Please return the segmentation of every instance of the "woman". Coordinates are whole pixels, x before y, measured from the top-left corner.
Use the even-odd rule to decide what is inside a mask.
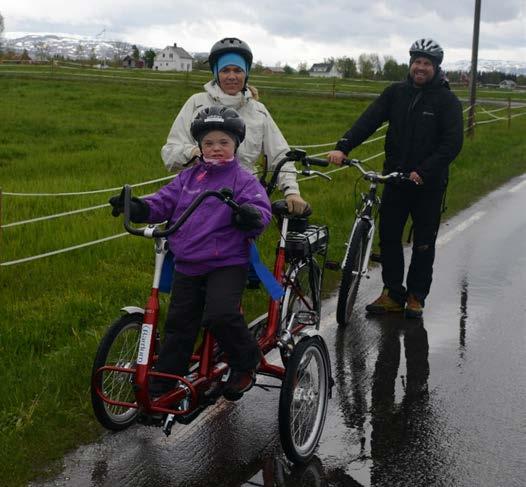
[[[257,98],[257,91],[247,84],[253,57],[249,46],[243,41],[236,38],[224,38],[213,45],[209,55],[209,64],[215,78],[204,85],[205,91],[191,96],[184,105],[175,119],[167,140],[161,151],[161,155],[167,169],[172,171],[181,169],[194,161],[201,152],[190,132],[190,124],[200,110],[207,107],[218,105],[234,108],[246,122],[246,138],[237,151],[237,155],[242,165],[256,173],[256,163],[262,153],[267,158],[268,168],[271,172],[275,166],[286,154],[290,149],[282,134],[266,108]],[[302,214],[308,204],[301,198],[295,172],[291,161],[285,165],[278,179],[278,187],[284,194],[290,213]]]

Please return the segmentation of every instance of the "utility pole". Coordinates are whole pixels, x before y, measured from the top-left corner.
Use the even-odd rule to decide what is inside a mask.
[[[475,115],[476,94],[477,76],[478,47],[479,41],[480,16],[481,4],[481,0],[475,0],[474,28],[473,30],[472,54],[470,80],[470,103],[468,115],[468,136],[473,137],[474,133]]]

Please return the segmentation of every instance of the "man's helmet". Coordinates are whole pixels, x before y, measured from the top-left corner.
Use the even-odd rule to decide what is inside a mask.
[[[438,67],[442,62],[444,53],[442,48],[437,42],[432,39],[428,38],[422,38],[414,42],[410,48],[409,52],[412,59],[419,56],[423,56],[428,58],[432,60],[434,65],[435,63]]]
[[[245,137],[245,123],[235,109],[222,106],[211,106],[200,111],[191,124],[191,133],[195,140],[200,144],[203,137],[209,132],[213,130],[219,130],[230,134],[235,138],[237,148],[242,143]]]
[[[229,38],[224,38],[214,44],[211,49],[208,60],[212,72],[214,72],[214,67],[220,55],[231,52],[236,53],[243,57],[245,59],[247,66],[247,75],[250,70],[253,58],[253,56],[250,47],[243,41],[237,38],[231,37]]]

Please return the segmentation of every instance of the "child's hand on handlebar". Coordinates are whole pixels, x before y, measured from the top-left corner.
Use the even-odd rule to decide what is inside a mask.
[[[149,208],[148,204],[139,198],[132,195],[130,203],[130,220],[137,223],[142,223],[147,221],[149,214]],[[109,200],[109,204],[112,206],[112,216],[117,217],[124,212],[124,187],[119,195],[112,196]]]
[[[248,231],[260,229],[263,225],[260,213],[258,209],[248,203],[244,203],[239,206],[238,210],[234,213],[232,222],[234,226],[240,230],[244,231]]]
[[[328,152],[327,156],[327,160],[332,163],[336,165],[341,166],[344,159],[346,159],[346,154],[339,150],[333,150]]]

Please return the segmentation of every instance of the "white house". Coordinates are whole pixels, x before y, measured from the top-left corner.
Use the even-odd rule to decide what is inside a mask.
[[[516,88],[516,82],[510,79],[505,79],[507,80],[503,80],[499,85],[499,88],[509,89],[513,89]]]
[[[309,76],[316,77],[333,77],[342,78],[342,74],[337,70],[335,63],[314,63],[309,71]]]
[[[185,49],[178,47],[176,43],[172,46],[168,46],[156,54],[154,61],[153,68],[151,69],[163,71],[192,71],[192,64],[193,58]]]

